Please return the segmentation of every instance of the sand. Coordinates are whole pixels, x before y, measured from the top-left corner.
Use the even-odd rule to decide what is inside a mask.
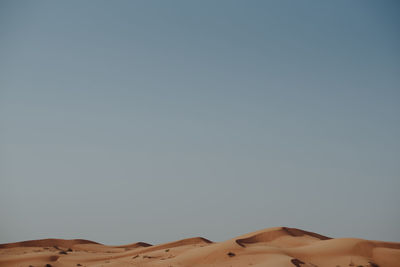
[[[279,227],[270,228],[247,234],[222,242],[214,242],[201,237],[190,238],[163,244],[153,245],[141,242],[120,246],[109,246],[86,240],[72,240],[52,239],[36,240],[5,244],[0,244],[0,266],[48,266],[60,267],[67,266],[102,266],[106,267],[121,266],[163,266],[167,267],[178,266],[254,266],[275,267],[279,266],[288,267],[336,267],[340,266],[369,267],[400,267],[400,243],[375,241],[353,238],[332,238],[294,228]]]

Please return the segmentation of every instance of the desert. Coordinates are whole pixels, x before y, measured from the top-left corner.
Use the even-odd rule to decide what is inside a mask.
[[[62,239],[49,239],[35,240],[4,244],[0,244],[0,266],[31,267],[101,266],[105,267],[130,266],[161,266],[165,267],[192,266],[204,267],[213,266],[258,266],[307,267],[362,267],[396,267],[400,265],[400,243],[393,242],[373,241],[355,238],[332,238],[315,233],[294,228],[282,227],[275,227],[249,233],[221,242],[214,242],[202,237],[194,237],[168,243],[152,245],[144,242],[138,242],[126,245],[116,246],[109,246],[83,239],[66,240]]]
[[[181,0],[77,0],[59,1],[0,0],[0,267],[386,267],[400,267],[400,0],[309,1]]]

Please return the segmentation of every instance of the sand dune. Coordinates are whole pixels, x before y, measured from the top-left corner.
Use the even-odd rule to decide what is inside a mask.
[[[32,240],[13,243],[4,244],[0,244],[0,248],[4,248],[23,247],[51,247],[55,246],[64,247],[70,247],[74,245],[81,244],[99,244],[97,243],[92,241],[80,239],[67,240],[59,239],[43,239],[39,240]]]
[[[253,266],[314,267],[346,267],[396,267],[400,266],[400,243],[375,241],[353,238],[332,238],[299,229],[283,227],[276,227],[250,233],[222,242],[213,242],[200,236],[167,243],[155,245],[142,242],[119,246],[109,246],[86,240],[72,240],[52,239],[36,240],[5,244],[0,245],[0,266],[52,266],[56,267],[73,266],[142,266],[163,266],[167,267],[176,266]]]
[[[136,248],[147,247],[149,247],[153,245],[143,242],[138,242],[130,244],[126,245],[116,246],[114,247],[121,248],[132,249]]]

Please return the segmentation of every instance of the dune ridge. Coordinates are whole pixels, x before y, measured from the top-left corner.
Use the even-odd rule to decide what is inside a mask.
[[[55,239],[32,240],[5,244],[0,244],[0,266],[36,267],[41,266],[63,267],[68,266],[138,266],[142,267],[151,266],[169,267],[188,266],[202,267],[220,266],[227,267],[240,266],[329,267],[400,267],[400,243],[368,240],[355,238],[333,238],[296,228],[282,227],[269,228],[246,234],[221,242],[214,242],[202,237],[194,237],[166,243],[153,245],[143,242],[117,246],[109,246],[88,240],[78,239],[69,240]]]

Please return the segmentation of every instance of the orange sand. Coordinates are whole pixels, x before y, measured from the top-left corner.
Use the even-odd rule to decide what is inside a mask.
[[[61,267],[66,266],[102,266],[106,267],[121,266],[163,266],[167,267],[190,266],[229,266],[314,267],[342,267],[347,266],[362,267],[400,267],[400,243],[374,241],[352,238],[341,238],[335,239],[294,228],[279,227],[266,229],[244,235],[222,242],[213,242],[201,237],[190,238],[164,244],[154,245],[140,242],[122,246],[108,246],[86,240],[72,240],[50,239],[27,241],[0,245],[0,266],[32,266],[36,267],[43,266]]]

